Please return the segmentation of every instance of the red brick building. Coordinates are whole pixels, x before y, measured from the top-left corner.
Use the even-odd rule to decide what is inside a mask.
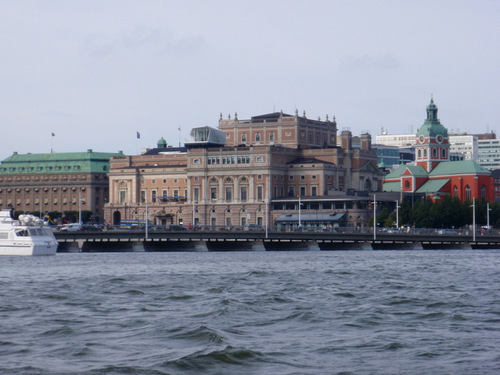
[[[491,172],[471,160],[449,162],[449,140],[447,130],[440,122],[437,116],[438,109],[431,97],[431,101],[427,108],[427,118],[416,134],[415,162],[411,164],[403,164],[394,171],[385,176],[383,187],[384,191],[407,193],[417,193],[424,194],[434,200],[438,200],[444,195],[450,195],[458,198],[462,201],[476,199],[494,200],[494,185]]]

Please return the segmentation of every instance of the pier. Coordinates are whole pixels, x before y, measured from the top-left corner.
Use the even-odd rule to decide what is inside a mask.
[[[318,250],[324,251],[341,250],[398,250],[421,249],[427,250],[450,249],[456,250],[467,249],[500,249],[500,236],[496,233],[482,234],[469,232],[457,234],[441,234],[437,231],[426,231],[414,233],[388,233],[383,231],[377,232],[375,236],[372,231],[355,229],[335,232],[319,231],[308,232],[294,231],[287,232],[279,231],[258,231],[252,232],[239,230],[223,231],[153,231],[146,234],[144,230],[111,230],[99,232],[54,232],[59,244],[58,252],[134,252],[185,251],[280,251],[301,250],[305,251]]]

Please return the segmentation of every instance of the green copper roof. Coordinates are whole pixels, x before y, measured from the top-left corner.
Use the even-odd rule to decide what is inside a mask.
[[[410,171],[413,176],[418,177],[425,177],[428,175],[426,171],[423,167],[419,166],[412,165],[406,164],[401,164],[398,168],[385,176],[385,179],[390,179],[397,178],[401,177],[406,169]]]
[[[397,182],[391,182],[383,183],[383,191],[386,192],[400,192],[401,190],[401,184],[398,180]]]
[[[417,189],[416,193],[434,193],[439,192],[442,187],[448,182],[451,180],[448,178],[446,179],[441,179],[429,180],[424,183],[419,189]]]
[[[167,143],[165,139],[162,136],[159,141],[157,143],[157,147],[160,148],[165,148],[167,147]]]
[[[15,153],[1,162],[0,167],[0,175],[25,174],[43,174],[66,173],[107,173],[109,170],[109,161],[111,156],[119,156],[124,154],[122,152],[116,153],[93,152],[91,149],[86,152],[64,153],[28,154],[19,154]]]
[[[434,103],[431,97],[431,101],[427,108],[427,118],[424,123],[417,132],[417,139],[420,135],[424,135],[424,137],[434,137],[440,134],[447,139],[448,135],[447,129],[440,123],[440,121],[437,116],[438,108]]]
[[[408,166],[405,164],[400,164],[398,168],[394,170],[387,174],[384,178],[386,179],[399,178],[402,174],[406,168]]]
[[[477,174],[490,175],[491,172],[480,165],[474,161],[470,160],[460,160],[462,161],[443,162],[439,163],[430,173],[429,176],[439,176],[454,175]]]

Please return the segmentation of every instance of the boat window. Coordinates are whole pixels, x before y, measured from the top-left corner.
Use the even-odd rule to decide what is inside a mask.
[[[31,236],[43,236],[43,232],[40,228],[32,227],[34,228],[29,228],[29,232]]]
[[[19,229],[21,230],[16,230],[15,232],[16,236],[23,237],[29,236],[29,234],[27,230],[25,229]]]

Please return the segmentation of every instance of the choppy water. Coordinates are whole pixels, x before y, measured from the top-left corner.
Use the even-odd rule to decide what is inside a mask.
[[[422,374],[500,374],[500,251],[354,251],[350,252],[269,252],[58,254],[53,257],[0,257],[0,373],[5,374]]]

